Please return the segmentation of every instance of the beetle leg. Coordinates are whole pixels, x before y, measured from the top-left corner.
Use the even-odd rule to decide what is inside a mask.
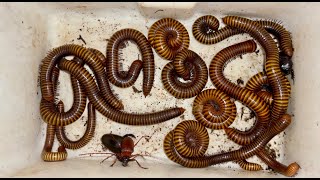
[[[100,164],[101,164],[106,160],[111,157],[115,155],[116,154],[113,154],[109,156],[101,161]]]
[[[136,163],[140,166],[138,167],[145,169],[149,169],[145,167],[142,167],[139,162],[135,159],[131,159],[128,161],[136,161]]]
[[[134,146],[136,146],[142,138],[146,138],[144,139],[150,138],[150,136],[142,136],[135,144]]]
[[[110,167],[114,167],[113,166],[117,161],[119,159],[116,158],[112,164],[111,163]]]

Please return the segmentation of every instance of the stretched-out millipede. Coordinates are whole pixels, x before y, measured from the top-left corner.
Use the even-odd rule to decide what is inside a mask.
[[[101,60],[94,53],[87,49],[79,45],[71,44],[66,44],[53,49],[52,51],[48,53],[46,57],[42,61],[41,69],[40,71],[40,75],[41,91],[43,99],[50,102],[54,100],[53,88],[52,87],[53,85],[51,79],[52,74],[52,70],[62,57],[70,55],[74,55],[84,61],[93,71],[97,80],[99,87],[100,92],[101,91],[102,95],[110,105],[117,109],[123,109],[123,105],[121,101],[117,99],[110,88],[110,86],[106,76],[105,70]]]
[[[250,144],[255,138],[259,136],[263,133],[263,129],[269,124],[270,116],[269,107],[261,98],[251,91],[245,88],[243,88],[233,83],[226,79],[223,73],[224,68],[226,63],[232,58],[244,53],[254,52],[256,48],[256,43],[252,40],[246,40],[248,41],[241,42],[223,49],[215,55],[210,64],[209,69],[209,74],[212,82],[216,88],[222,91],[232,97],[242,102],[254,111],[257,117],[257,123],[248,131],[242,132],[236,129],[230,128],[226,128],[225,131],[229,138],[238,144],[243,145]]]
[[[282,73],[279,66],[279,52],[275,42],[267,31],[258,23],[247,18],[235,16],[227,16],[222,18],[223,22],[227,25],[231,27],[236,28],[240,30],[248,33],[256,39],[260,43],[264,49],[266,53],[265,70],[269,82],[273,92],[273,104],[271,112],[271,120],[275,121],[284,114],[287,110],[289,99],[289,91],[285,79],[286,78]]]
[[[74,100],[71,108],[66,112],[60,112],[56,109],[55,105],[56,106],[54,101],[48,101],[43,98],[41,99],[40,106],[40,114],[44,122],[45,122],[51,125],[60,126],[65,126],[70,124],[74,122],[80,118],[84,111],[86,106],[87,96],[85,90],[80,84],[77,79],[73,78],[75,77],[70,75],[73,92],[73,96]],[[57,80],[58,83],[59,69],[55,67],[54,67],[53,69],[52,78]],[[81,63],[80,60],[77,60],[73,59],[72,61]],[[78,65],[83,66],[83,63]],[[58,89],[54,89],[54,94],[56,90]]]
[[[74,62],[67,60],[63,59],[58,63],[58,67],[74,76],[85,88],[88,95],[89,100],[93,105],[101,114],[114,121],[122,124],[133,125],[148,125],[157,124],[168,120],[177,117],[182,114],[186,110],[183,108],[173,108],[152,113],[140,114],[123,112],[114,108],[107,103],[106,102],[101,95],[98,88],[94,82],[94,78],[91,75],[85,68]]]

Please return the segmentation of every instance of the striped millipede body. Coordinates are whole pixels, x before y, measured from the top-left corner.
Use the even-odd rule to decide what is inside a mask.
[[[227,16],[222,18],[223,22],[227,25],[231,27],[236,28],[240,30],[248,33],[255,38],[261,44],[264,49],[266,53],[265,70],[267,76],[273,92],[273,104],[271,112],[271,119],[274,121],[278,119],[283,114],[287,111],[288,104],[289,100],[289,91],[286,85],[285,78],[280,69],[279,64],[279,52],[275,42],[266,30],[258,23],[249,19],[243,17],[233,16]]]
[[[75,76],[71,76],[71,82],[73,91],[74,99],[72,107],[66,112],[62,112],[60,113],[55,107],[55,103],[53,102],[48,101],[43,98],[41,99],[40,108],[40,114],[42,118],[46,123],[57,126],[65,126],[70,124],[74,122],[80,118],[84,111],[86,106],[87,96],[85,90],[81,85],[78,80],[73,77]],[[52,73],[53,78],[55,74],[56,73]],[[56,91],[56,89],[53,90]]]
[[[52,51],[47,54],[47,55],[42,61],[40,76],[41,88],[42,97],[46,100],[50,102],[54,100],[52,84],[51,78],[52,70],[61,58],[65,56],[72,55],[76,56],[84,61],[93,71],[97,80],[98,85],[101,92],[103,96],[110,105],[118,109],[123,109],[123,105],[121,101],[117,99],[111,90],[109,83],[107,79],[104,67],[101,61],[94,53],[79,45],[71,44],[66,44],[53,49]]]
[[[178,124],[174,130],[173,143],[178,152],[183,156],[188,157],[203,156],[205,153],[208,147],[209,143],[209,135],[205,127],[200,124],[196,121],[192,120],[185,120]]]
[[[262,166],[256,163],[252,163],[247,161],[248,160],[242,159],[244,160],[236,160],[235,162],[243,169],[249,171],[258,171],[262,170]]]
[[[143,92],[146,97],[149,94],[152,88],[154,80],[155,68],[154,57],[153,53],[152,48],[149,43],[147,38],[140,32],[134,29],[127,28],[118,31],[112,35],[108,42],[107,49],[107,75],[110,82],[115,85],[119,87],[125,88],[133,85],[137,79],[142,67],[143,69]],[[120,45],[127,40],[133,41],[138,47],[142,55],[142,61],[138,60],[134,61],[131,65],[128,72],[124,73],[126,75],[120,75],[119,70],[119,53]]]
[[[95,110],[92,104],[89,101],[88,106],[88,114],[87,127],[84,134],[79,140],[75,141],[73,141],[69,140],[65,133],[65,127],[57,127],[56,130],[56,135],[58,140],[65,148],[72,149],[78,149],[83,147],[93,138],[95,131],[96,121],[96,117]],[[64,106],[62,101],[60,101],[57,105],[60,112],[63,112]]]
[[[52,147],[54,142],[55,132],[56,127],[53,125],[47,124],[47,128],[45,142],[41,155],[41,158],[45,161],[51,162],[56,161],[61,161],[66,160],[68,153],[67,155],[66,149],[62,146],[61,145],[58,149],[58,152],[50,152],[52,151]]]
[[[114,121],[122,124],[133,125],[148,125],[157,124],[168,120],[176,117],[182,114],[186,110],[182,108],[173,108],[152,113],[138,114],[127,113],[116,109],[111,106],[104,100],[99,91],[98,88],[94,82],[94,79],[88,71],[83,67],[74,62],[66,60],[61,60],[58,65],[59,69],[66,71],[72,75],[80,82],[82,86],[84,86],[88,95],[88,99],[99,112],[106,117]]]
[[[178,53],[173,62],[166,64],[162,71],[161,78],[165,89],[176,98],[190,98],[196,96],[205,86],[207,82],[208,78],[208,70],[205,63],[200,56],[191,50],[185,49]],[[191,80],[188,82],[182,82],[178,80],[179,75],[182,78]],[[177,73],[180,72],[180,75]]]
[[[183,50],[184,49],[188,49],[189,47],[189,43],[190,41],[188,32],[186,28],[178,21],[172,18],[162,18],[154,23],[150,28],[148,34],[148,39],[151,45],[159,55],[160,56],[165,59],[169,60],[173,60],[177,53]]]
[[[215,55],[210,64],[209,70],[209,74],[212,82],[216,88],[224,92],[235,99],[240,101],[246,105],[250,108],[256,113],[257,119],[257,123],[248,131],[242,132],[236,129],[226,128],[225,131],[229,138],[235,142],[241,145],[250,144],[256,137],[260,136],[263,132],[264,127],[269,124],[270,116],[269,107],[261,98],[251,91],[245,88],[243,88],[233,83],[224,77],[223,71],[226,63],[232,58],[233,58],[244,53],[254,52],[256,48],[256,43],[252,40],[246,40],[248,41],[241,42],[223,49]]]
[[[100,51],[96,49],[92,48],[87,48],[88,50],[92,52],[100,59],[101,63],[103,66],[107,66],[107,60],[105,55]]]
[[[221,91],[217,89],[208,89],[199,93],[196,97],[193,103],[193,107],[192,112],[198,122],[204,126],[208,128],[215,129],[224,129],[230,126],[234,121],[236,117],[236,107],[234,103],[230,99],[228,95]]]
[[[66,160],[66,159],[68,155],[66,150],[64,146],[59,146],[58,151],[59,152],[51,152],[53,147],[55,134],[56,126],[54,125],[47,124],[46,131],[45,143],[41,154],[41,157],[43,161],[52,162],[57,161],[61,161]],[[59,75],[59,69],[55,67],[53,70],[52,77],[51,77],[53,84],[53,88],[55,95],[57,90],[57,86]]]
[[[281,163],[277,161],[269,155],[265,149],[263,149],[257,153],[257,156],[265,163],[270,167],[277,172],[278,172],[286,176],[291,177],[297,174],[297,173],[300,168],[299,164],[295,162],[290,164],[289,166],[284,165]]]
[[[227,26],[222,28],[218,30],[219,26],[219,22],[217,18],[211,15],[206,15],[198,18],[193,24],[192,28],[192,32],[196,40],[203,44],[207,44],[208,45],[217,43],[231,36],[236,35],[241,33],[242,32],[238,30]]]
[[[260,72],[250,78],[246,84],[245,88],[249,90],[257,93],[257,95],[266,101],[268,105],[272,105],[273,99],[273,97],[271,93],[267,90],[262,90],[264,85],[269,85],[268,79],[266,75],[262,72]],[[289,96],[291,92],[291,87],[290,83],[286,77],[284,77],[285,83],[286,81],[286,86],[289,92]]]
[[[279,40],[280,50],[284,52],[287,56],[292,57],[293,53],[293,48],[292,39],[290,34],[283,26],[278,23],[274,21],[262,20],[257,20],[256,22],[262,26],[270,33],[271,33],[276,36]]]
[[[209,15],[204,15],[195,20],[192,27],[192,32],[196,40],[203,44],[214,44],[219,42],[231,36],[243,33],[241,30],[226,26],[218,30],[219,26],[219,21],[215,16]],[[256,22],[262,26],[266,30],[276,36],[279,40],[280,50],[284,52],[288,57],[292,57],[293,53],[293,47],[292,40],[290,34],[283,26],[278,23],[274,21],[266,20],[256,20]]]
[[[217,164],[226,162],[230,161],[234,161],[244,159],[246,159],[255,155],[264,148],[267,143],[275,136],[284,130],[291,122],[291,116],[285,113],[281,118],[276,121],[272,121],[269,127],[266,132],[259,136],[250,144],[241,147],[240,149],[224,153],[222,153],[210,156],[190,157],[185,157],[180,154],[177,149],[174,145],[174,131],[184,131],[179,129],[175,129],[169,132],[165,137],[163,147],[164,147],[164,151],[168,158],[173,161],[185,167],[194,168],[202,168]],[[183,149],[181,151],[189,151]]]

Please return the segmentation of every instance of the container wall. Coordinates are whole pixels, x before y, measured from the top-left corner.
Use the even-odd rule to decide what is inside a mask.
[[[0,34],[3,59],[0,63],[0,83],[1,87],[0,94],[4,101],[0,108],[3,124],[0,128],[0,139],[3,144],[0,150],[0,174],[6,175],[24,167],[28,170],[22,171],[20,176],[33,176],[42,170],[39,176],[59,172],[63,169],[74,169],[66,174],[71,177],[73,173],[80,177],[83,166],[94,163],[85,161],[91,158],[80,158],[78,154],[89,152],[99,152],[103,150],[99,139],[103,134],[111,132],[117,134],[134,133],[138,138],[144,135],[153,135],[149,142],[144,141],[135,149],[136,153],[152,153],[153,157],[141,162],[148,164],[159,163],[161,164],[150,170],[148,175],[152,176],[152,172],[159,172],[155,175],[167,177],[172,175],[166,173],[173,168],[178,176],[185,176],[184,169],[167,159],[163,151],[162,144],[164,136],[177,124],[183,120],[194,119],[191,109],[194,98],[183,100],[177,100],[164,90],[161,81],[161,69],[168,61],[162,59],[154,52],[156,67],[155,83],[150,96],[146,98],[131,88],[123,89],[111,86],[116,95],[125,102],[125,112],[149,112],[177,106],[186,108],[184,115],[158,125],[142,127],[133,127],[116,123],[104,117],[98,111],[95,138],[83,148],[78,150],[68,150],[68,161],[47,165],[54,168],[53,172],[43,171],[46,166],[39,157],[44,143],[46,125],[41,119],[39,111],[39,105],[41,94],[38,82],[38,66],[49,50],[62,44],[72,43],[95,48],[106,54],[107,39],[118,30],[125,28],[135,28],[147,36],[149,27],[157,20],[164,17],[171,17],[177,19],[187,28],[190,38],[190,48],[199,54],[204,60],[208,67],[214,55],[227,46],[252,38],[248,35],[238,35],[211,46],[203,46],[195,40],[191,30],[192,24],[198,17],[208,14],[214,15],[220,19],[226,15],[237,15],[251,18],[272,19],[281,20],[286,29],[290,31],[293,38],[295,79],[292,85],[292,95],[288,112],[293,115],[293,121],[286,131],[271,141],[279,144],[273,147],[279,155],[276,159],[287,165],[295,161],[301,166],[298,177],[311,177],[320,175],[317,166],[320,160],[316,154],[320,149],[320,143],[316,140],[320,135],[317,111],[320,107],[318,102],[319,96],[317,92],[320,82],[316,74],[320,69],[317,59],[317,51],[316,47],[320,47],[318,31],[320,24],[317,20],[320,16],[320,3],[232,3],[226,2],[222,3],[87,3],[0,3],[1,12]],[[234,83],[240,75],[245,82],[254,74],[261,71],[264,58],[264,53],[259,44],[260,53],[243,55],[243,59],[238,58],[230,63],[225,70],[226,76]],[[234,143],[226,140],[226,136],[223,131],[214,131],[208,130],[210,137],[210,149],[207,154],[219,153],[223,150],[235,150],[241,147]],[[241,171],[238,166],[232,162],[199,170],[193,169],[194,174],[206,172],[211,169],[219,168],[217,177],[224,177],[225,172],[233,177],[260,176],[266,177],[270,176],[264,172],[251,174]],[[61,72],[59,89],[60,93],[59,97],[65,104],[65,111],[72,106],[72,93],[69,74]],[[76,140],[82,136],[85,126],[87,115],[86,110],[82,118],[66,128],[68,137],[72,140]],[[136,46],[129,42],[123,52],[123,68],[127,69],[131,62],[142,56],[138,52]],[[251,126],[255,120],[243,121],[238,113],[237,119],[232,127],[238,127],[243,130]],[[103,175],[106,171],[97,166],[91,166],[96,170],[89,171],[95,176]],[[134,87],[141,91],[142,83],[141,73]],[[257,162],[267,168],[258,158],[252,156],[251,161]],[[209,79],[205,89],[214,87]],[[243,106],[240,102],[236,102],[238,112]],[[86,44],[78,39],[80,34],[85,39]],[[114,172],[122,172],[120,164]],[[209,173],[203,176],[211,177],[215,174]],[[53,150],[59,145],[56,140]],[[249,111],[244,106],[245,112],[249,115]],[[35,162],[39,165],[30,168]]]
[[[47,50],[46,46],[47,34],[46,22],[44,18],[45,14],[40,14],[33,10],[29,4],[17,3],[0,3],[0,15],[2,19],[0,22],[0,42],[2,58],[0,62],[0,95],[2,102],[0,106],[1,120],[2,124],[0,128],[0,140],[2,144],[0,150],[0,174],[8,172],[12,172],[17,169],[24,167],[36,161],[41,160],[38,158],[34,159],[35,153],[30,153],[35,150],[38,142],[37,137],[40,132],[40,128],[41,120],[39,116],[39,98],[37,88],[38,67],[40,62]]]

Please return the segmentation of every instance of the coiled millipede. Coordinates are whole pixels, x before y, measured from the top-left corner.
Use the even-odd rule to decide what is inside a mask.
[[[122,124],[131,125],[135,125],[139,126],[157,124],[171,119],[181,115],[185,110],[184,108],[173,108],[151,113],[140,114],[132,113],[127,113],[116,109],[109,105],[103,98],[100,93],[96,84],[95,83],[94,79],[91,75],[85,68],[74,62],[67,60],[63,59],[59,61],[58,66],[60,69],[69,73],[75,77],[85,89],[88,95],[88,99],[99,112],[106,117],[114,121]]]
[[[236,117],[236,108],[235,104],[231,101],[229,96],[223,92],[217,89],[207,89],[198,94],[195,99],[193,103],[193,107],[192,112],[196,119],[201,124],[205,127],[213,129],[224,129],[230,126],[234,121]]]
[[[273,93],[273,104],[271,112],[271,117],[274,122],[283,114],[287,111],[288,104],[289,100],[289,91],[286,85],[285,77],[282,73],[279,66],[279,54],[278,49],[275,42],[271,37],[267,31],[258,23],[249,19],[243,17],[233,16],[227,16],[222,18],[223,22],[227,25],[231,27],[236,28],[243,31],[248,33],[255,38],[261,44],[264,49],[266,53],[265,69],[267,77],[272,89]]]
[[[154,57],[152,49],[147,39],[142,33],[137,30],[128,28],[117,31],[111,37],[108,42],[107,49],[107,76],[110,82],[116,86],[124,88],[132,86],[137,79],[139,75],[141,68],[143,68],[143,92],[146,97],[149,94],[153,85],[154,80],[155,68]],[[120,73],[119,70],[119,55],[120,45],[127,40],[133,41],[138,47],[142,55],[142,61],[138,60],[134,61],[131,65],[128,72],[124,72]]]
[[[224,27],[219,30],[219,20],[215,16],[209,15],[204,15],[195,20],[192,27],[192,32],[196,40],[203,44],[214,44],[219,42],[231,36],[242,33],[244,32],[239,29],[227,26]],[[281,25],[277,22],[268,20],[256,20],[257,23],[270,33],[276,36],[279,41],[279,47],[282,52],[289,57],[292,57],[293,51],[292,39],[289,32]]]
[[[83,135],[79,140],[75,141],[69,140],[65,133],[65,127],[57,127],[56,130],[56,135],[58,140],[63,147],[70,149],[78,149],[83,147],[93,138],[95,131],[96,121],[96,117],[95,110],[93,106],[89,101],[88,104],[88,114],[87,127],[84,134]],[[63,112],[64,108],[62,101],[58,104],[59,111],[62,112]]]
[[[205,63],[200,56],[193,51],[189,50],[190,49],[185,49],[178,53],[173,62],[170,62],[165,65],[162,71],[161,78],[165,89],[176,98],[190,98],[196,96],[205,86],[207,82],[208,78],[208,71]],[[191,81],[181,82],[179,79],[179,77]]]
[[[224,68],[226,62],[238,55],[245,53],[254,52],[256,48],[256,43],[252,40],[246,40],[248,41],[241,42],[223,49],[215,55],[210,64],[209,69],[209,74],[212,82],[216,88],[222,91],[232,97],[242,102],[250,108],[256,113],[257,119],[257,123],[248,131],[242,132],[236,129],[230,128],[226,128],[225,131],[229,138],[238,144],[243,145],[250,144],[255,138],[259,136],[263,133],[263,129],[269,124],[270,114],[268,105],[258,96],[254,93],[233,83],[226,79],[223,73]]]
[[[173,60],[177,53],[178,53],[184,49],[188,49],[189,47],[189,43],[190,41],[188,32],[184,25],[182,24],[178,21],[172,18],[163,18],[153,23],[149,30],[148,35],[148,40],[150,44],[155,50],[159,56],[165,59],[169,60]]]
[[[180,132],[184,132],[186,126],[178,126],[180,123],[176,126],[176,128],[168,133],[165,137],[163,147],[164,147],[164,151],[168,158],[172,161],[181,165],[185,167],[194,168],[202,168],[217,164],[226,162],[230,161],[234,161],[244,159],[246,159],[255,155],[264,148],[267,143],[275,136],[286,129],[291,122],[291,115],[286,114],[276,121],[272,121],[268,129],[266,129],[262,135],[257,137],[252,143],[241,147],[240,149],[224,153],[208,156],[203,156],[202,154],[198,154],[193,157],[186,157],[181,154],[181,152],[192,152],[187,146],[183,146],[183,148],[178,149],[175,145],[175,141],[174,134],[175,136],[175,131]],[[198,141],[207,141],[206,139],[202,139],[204,132],[200,131],[200,135],[194,134],[192,139],[196,139],[198,143]],[[190,123],[192,127],[194,129],[204,127],[196,121],[197,125],[194,128],[195,125]]]
[[[112,106],[117,109],[123,109],[123,105],[121,101],[117,99],[111,90],[109,83],[107,79],[104,67],[101,60],[94,53],[87,49],[79,45],[72,44],[68,44],[55,48],[50,52],[47,55],[42,61],[40,76],[41,89],[42,97],[47,101],[52,102],[54,99],[53,89],[52,87],[53,85],[51,80],[52,70],[60,59],[65,56],[73,55],[79,58],[85,62],[93,71],[97,80],[98,85],[103,97]]]

